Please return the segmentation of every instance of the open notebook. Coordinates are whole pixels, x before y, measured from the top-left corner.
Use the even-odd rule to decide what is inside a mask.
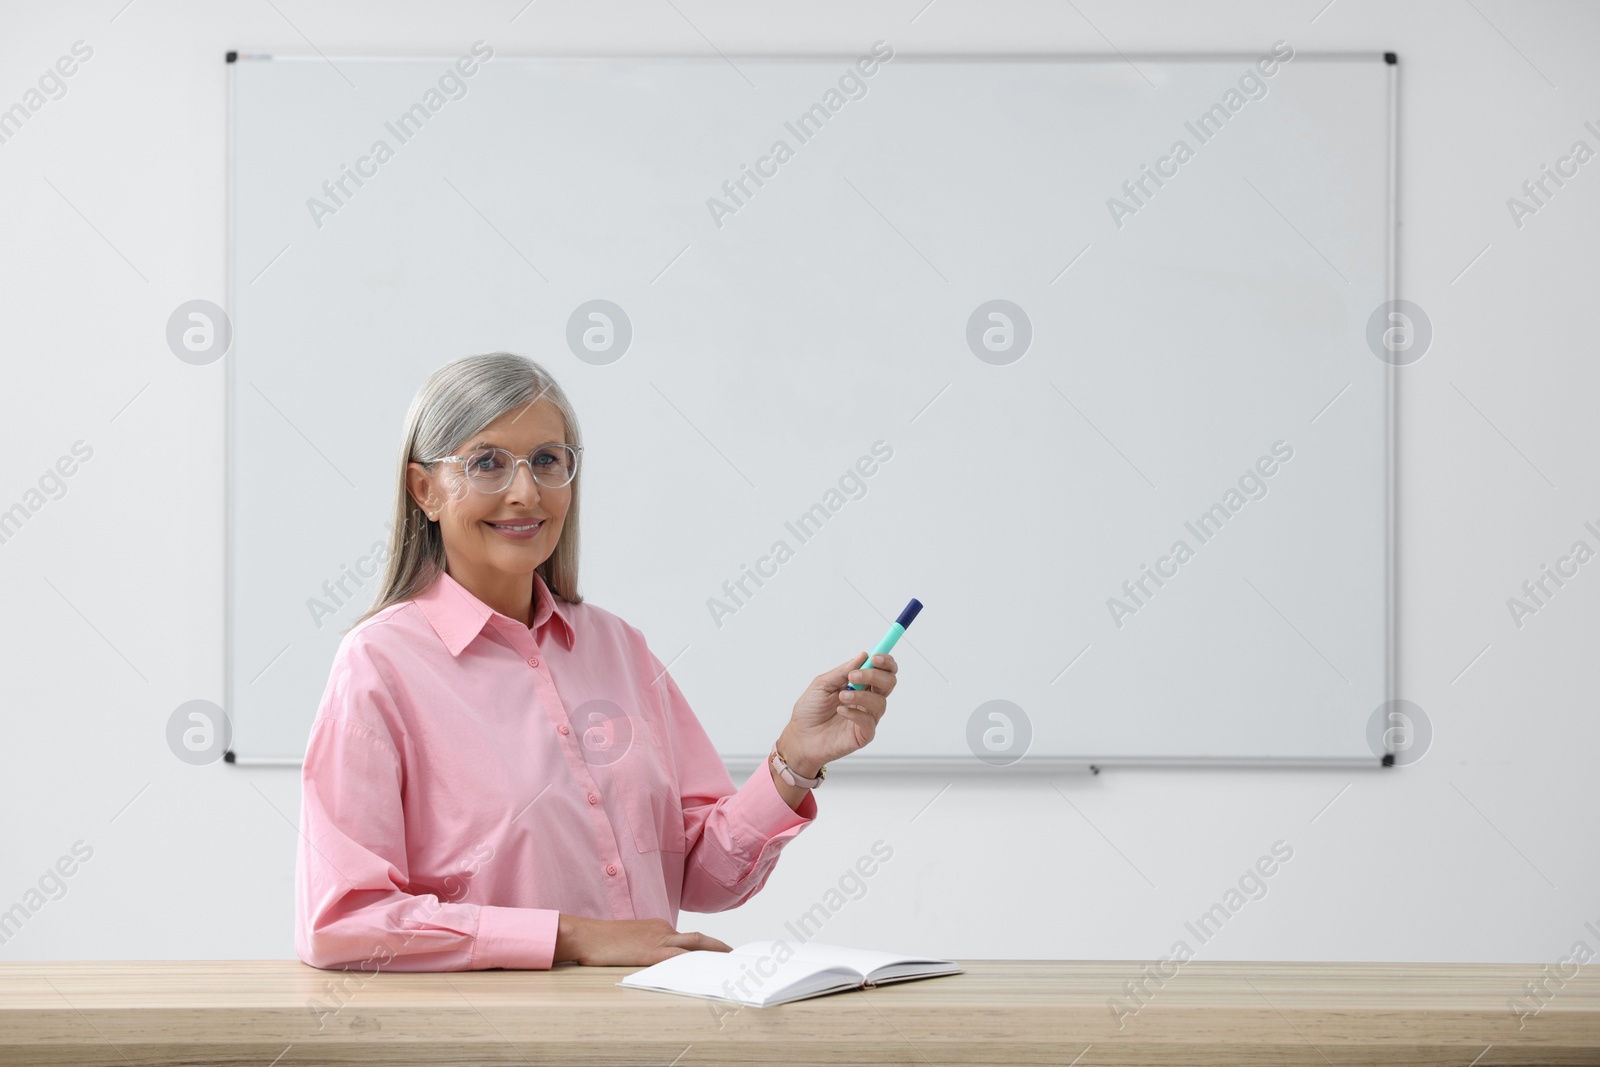
[[[734,1002],[753,1007],[766,1007],[830,993],[912,979],[960,973],[963,969],[953,961],[902,956],[890,953],[811,943],[793,944],[783,941],[742,945],[727,952],[699,950],[683,953],[624,977],[617,985]]]

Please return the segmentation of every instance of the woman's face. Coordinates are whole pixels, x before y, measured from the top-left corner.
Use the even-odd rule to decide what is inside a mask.
[[[554,489],[536,483],[525,463],[517,463],[512,483],[498,494],[483,493],[465,483],[459,462],[437,464],[431,472],[414,461],[408,469],[408,485],[413,497],[440,525],[450,569],[456,575],[530,574],[554,552],[571,499],[573,483]],[[542,444],[565,441],[564,420],[551,402],[541,398],[531,405],[508,412],[448,454],[466,456],[478,447],[497,446],[524,458]],[[541,523],[533,534],[502,532],[497,526],[525,525]]]

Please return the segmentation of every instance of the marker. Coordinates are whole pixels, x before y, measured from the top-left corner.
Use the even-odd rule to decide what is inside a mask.
[[[921,602],[913,597],[895,621],[891,624],[885,635],[871,651],[865,661],[855,669],[863,669],[871,664],[873,655],[890,652],[922,608]],[[859,690],[863,687],[850,683],[847,687],[852,690]]]

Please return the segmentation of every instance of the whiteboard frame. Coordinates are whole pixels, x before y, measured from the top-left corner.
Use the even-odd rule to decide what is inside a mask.
[[[1025,757],[1010,765],[996,766],[965,757],[894,756],[856,754],[846,757],[849,769],[874,774],[993,778],[1008,775],[1098,774],[1105,767],[1164,769],[1385,769],[1395,765],[1396,751],[1382,757],[1314,756],[1260,757],[1193,756]],[[1398,698],[1397,522],[1398,480],[1398,367],[1386,361],[1380,373],[1384,398],[1384,687],[1386,704]],[[275,61],[331,62],[334,58],[368,61],[452,60],[456,57],[437,52],[315,54],[230,51],[226,55],[225,309],[231,321],[236,320],[236,78],[238,62]],[[1294,53],[1296,62],[1380,62],[1387,65],[1388,99],[1386,141],[1387,196],[1385,227],[1387,300],[1398,300],[1399,91],[1397,58],[1393,52],[1367,50]],[[231,703],[235,681],[233,646],[236,561],[234,555],[235,500],[232,477],[236,447],[235,375],[230,346],[224,369],[224,692]],[[1096,62],[1104,63],[1253,61],[1258,52],[1208,52],[896,53],[895,63]],[[573,55],[547,52],[497,53],[497,59],[611,62],[620,59],[675,61],[741,60],[850,63],[858,57],[850,52],[700,54],[620,51],[597,55]],[[239,755],[229,742],[223,761],[242,767],[301,767],[302,759]],[[766,761],[763,755],[736,755],[723,758],[731,775],[746,775]]]

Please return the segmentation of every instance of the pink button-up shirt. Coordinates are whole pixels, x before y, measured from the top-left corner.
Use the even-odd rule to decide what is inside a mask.
[[[676,926],[679,909],[713,913],[738,906],[764,886],[784,844],[815,818],[816,801],[809,793],[797,812],[778,793],[765,763],[737,790],[689,704],[637,629],[599,606],[558,602],[537,574],[532,628],[490,608],[444,573],[424,593],[383,610],[347,633],[338,650],[305,753],[296,886],[296,952],[313,967],[432,971],[552,967],[559,913],[604,919],[662,918]]]

